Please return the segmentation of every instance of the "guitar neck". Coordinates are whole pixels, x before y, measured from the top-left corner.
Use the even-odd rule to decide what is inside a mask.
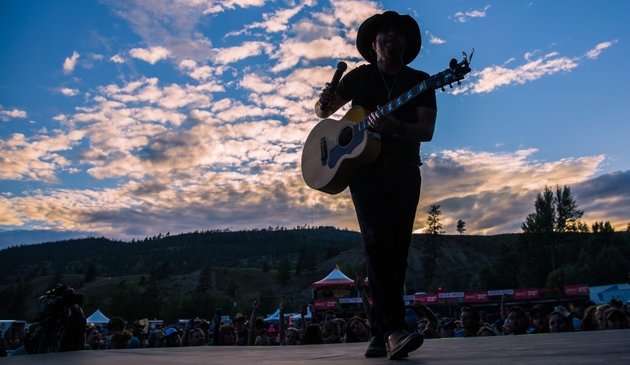
[[[380,117],[386,116],[392,113],[399,108],[417,96],[421,93],[426,90],[426,80],[425,80],[410,89],[396,98],[390,101],[386,104],[374,112]],[[353,128],[355,134],[361,133],[369,127],[368,119],[367,117],[362,120],[354,125]]]
[[[431,89],[431,90],[441,88],[444,92],[444,86],[449,84],[452,88],[453,83],[460,84],[460,80],[464,79],[464,75],[471,71],[469,63],[472,58],[475,49],[469,56],[465,53],[462,61],[458,63],[456,59],[452,59],[449,64],[449,68],[432,76],[421,82],[372,113],[380,118],[390,114],[426,90]],[[354,125],[353,128],[355,135],[363,132],[369,127],[368,116]]]

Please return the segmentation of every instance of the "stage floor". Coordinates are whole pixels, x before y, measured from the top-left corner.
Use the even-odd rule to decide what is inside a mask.
[[[328,345],[254,347],[222,347],[218,346],[122,350],[85,351],[39,355],[18,356],[0,359],[1,364],[58,365],[117,365],[210,364],[252,364],[261,365],[284,364],[330,365],[331,363],[351,365],[358,364],[387,364],[398,363],[431,365],[474,364],[494,365],[503,364],[535,364],[539,365],[556,364],[576,365],[581,364],[630,364],[630,329],[556,334],[469,338],[427,339],[420,349],[410,354],[409,359],[393,361],[386,358],[366,359],[363,355],[367,343]]]

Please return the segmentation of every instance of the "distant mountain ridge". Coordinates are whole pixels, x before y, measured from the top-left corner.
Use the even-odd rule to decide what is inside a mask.
[[[83,238],[96,235],[92,233],[80,231],[62,231],[40,230],[10,230],[8,231],[0,231],[0,250],[13,246],[25,245],[32,244],[57,241],[63,240]]]

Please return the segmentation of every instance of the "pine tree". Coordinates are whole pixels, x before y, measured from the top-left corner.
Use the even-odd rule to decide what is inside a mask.
[[[461,220],[458,220],[456,230],[461,234],[463,234],[466,230],[465,225],[466,225],[465,221]]]
[[[586,232],[588,229],[580,220],[585,212],[578,209],[577,203],[573,197],[570,188],[565,185],[562,189],[557,185],[555,196],[551,188],[546,186],[543,192],[537,195],[535,203],[535,213],[529,214],[521,227],[524,233],[541,233],[564,232]]]
[[[584,211],[577,209],[578,206],[571,193],[570,187],[565,185],[563,188],[557,187],[555,200],[556,206],[556,223],[555,232],[564,232],[566,231],[573,232],[578,232],[578,224],[584,213]]]
[[[429,210],[427,211],[428,215],[427,220],[427,234],[432,235],[444,234],[445,232],[442,225],[440,221],[440,215],[442,214],[440,210],[440,205],[434,205],[436,204],[430,206]]]

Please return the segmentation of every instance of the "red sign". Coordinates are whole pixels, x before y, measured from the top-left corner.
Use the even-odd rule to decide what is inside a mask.
[[[564,294],[567,296],[588,296],[589,294],[589,289],[588,285],[582,285],[568,285],[564,287]]]
[[[415,300],[420,302],[425,305],[434,304],[438,303],[438,295],[436,294],[415,294]]]
[[[335,309],[338,302],[334,299],[315,299],[313,303],[314,307],[316,311],[326,310]]]
[[[515,290],[514,294],[514,298],[517,299],[523,300],[524,299],[530,299],[539,298],[541,295],[541,290],[537,288],[520,288]]]
[[[469,303],[489,302],[489,297],[487,292],[465,292],[464,297],[464,302]]]

